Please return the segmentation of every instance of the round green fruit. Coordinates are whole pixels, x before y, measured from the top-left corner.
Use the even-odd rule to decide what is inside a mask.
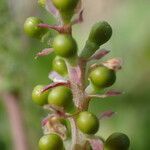
[[[130,143],[130,141],[127,135],[122,133],[113,133],[113,134],[109,136],[105,143],[105,146],[106,150],[128,150]]]
[[[90,73],[89,77],[93,85],[99,88],[105,88],[110,86],[113,85],[116,80],[116,75],[115,71],[104,66],[99,66],[95,68],[90,72]]]
[[[73,98],[71,90],[67,87],[63,86],[59,86],[54,88],[49,92],[48,99],[48,103],[54,105],[61,107],[62,107],[66,110],[70,109],[70,105],[71,106],[73,102],[72,100]]]
[[[67,67],[65,62],[62,58],[56,57],[55,57],[53,61],[52,66],[53,70],[57,72],[61,75],[65,76],[67,73]]]
[[[41,23],[43,23],[43,21],[36,17],[31,17],[27,18],[24,24],[24,30],[27,35],[31,37],[38,38],[40,38],[46,33],[47,29],[39,27],[37,26]]]
[[[34,88],[32,92],[32,100],[37,104],[41,106],[42,106],[48,103],[47,101],[48,95],[48,91],[41,93],[42,89],[43,91],[44,86],[42,85],[38,85],[35,87]]]
[[[99,121],[97,117],[93,114],[89,112],[85,111],[83,112],[81,112],[77,117],[77,121],[76,119],[77,126],[83,133],[90,134],[94,134],[98,131],[99,127]]]
[[[71,35],[64,34],[60,34],[58,35],[54,38],[53,45],[54,50],[57,56],[58,55],[62,57],[65,57],[66,58],[74,56],[77,52],[77,46],[76,42]]]
[[[64,148],[62,139],[57,135],[55,134],[47,134],[49,135],[45,135],[42,137],[41,138],[39,141],[39,149],[42,150],[63,150]]]
[[[73,10],[77,5],[79,0],[52,0],[52,1],[54,5],[58,10],[63,11]]]

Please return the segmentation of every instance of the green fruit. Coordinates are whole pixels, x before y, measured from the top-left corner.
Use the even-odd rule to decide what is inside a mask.
[[[92,83],[95,87],[101,88],[105,88],[111,86],[116,80],[116,75],[115,71],[104,66],[100,66],[98,67],[97,67],[91,71],[89,77]]]
[[[48,103],[54,105],[61,107],[62,107],[66,110],[70,109],[70,105],[71,106],[73,102],[72,100],[73,98],[71,90],[67,87],[63,86],[59,86],[54,88],[49,92],[48,99]]]
[[[105,143],[105,148],[108,150],[128,150],[130,144],[130,140],[129,140],[128,136],[122,133],[113,133],[113,134],[109,136]]]
[[[88,40],[95,43],[100,46],[101,45],[105,43],[109,40],[112,35],[112,29],[110,25],[105,21],[101,22],[99,22],[94,25],[91,30]]]
[[[54,50],[57,56],[58,55],[66,58],[74,56],[77,52],[77,46],[76,42],[71,35],[64,34],[60,34],[58,35],[54,38],[53,45]]]
[[[62,139],[57,135],[55,134],[47,134],[49,135],[45,135],[42,137],[41,138],[39,141],[39,149],[42,150],[63,150],[63,148],[64,148]]]
[[[56,8],[60,11],[64,11],[73,10],[76,6],[77,5],[79,0],[52,0],[53,3]]]
[[[105,21],[101,22],[99,22],[93,25],[92,29],[91,29],[87,42],[86,40],[86,44],[80,56],[83,57],[87,58],[93,55],[96,51],[97,50],[98,50],[100,46],[108,41],[112,35],[112,29],[110,25]]]
[[[46,103],[47,105],[48,91],[41,93],[42,89],[43,91],[44,86],[42,85],[38,85],[35,87],[34,88],[32,92],[32,100],[37,104],[41,106],[45,105]]]
[[[42,7],[45,7],[46,1],[47,0],[38,0],[38,4]]]
[[[43,23],[43,21],[36,17],[30,17],[28,18],[27,18],[24,24],[24,30],[27,35],[31,37],[40,38],[46,33],[47,29],[39,27],[38,28],[38,24]]]
[[[83,112],[81,112],[77,117],[77,121],[76,119],[77,126],[83,133],[90,134],[94,134],[98,131],[99,127],[99,121],[97,117],[93,114],[89,112],[85,111]]]
[[[62,58],[56,57],[55,57],[53,61],[52,66],[53,70],[57,72],[61,75],[65,76],[67,73],[67,67],[65,62]]]

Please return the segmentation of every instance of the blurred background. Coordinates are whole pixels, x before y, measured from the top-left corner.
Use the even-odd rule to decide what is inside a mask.
[[[149,141],[150,137],[150,119],[149,115],[150,111],[150,32],[149,28],[150,24],[150,1],[146,0],[93,0],[84,0],[84,22],[74,26],[73,33],[79,44],[79,50],[83,47],[89,33],[91,26],[96,22],[100,20],[106,20],[112,25],[113,31],[113,35],[110,41],[102,47],[112,51],[104,60],[114,57],[120,57],[123,61],[123,69],[117,73],[118,80],[111,89],[117,89],[125,92],[123,95],[118,97],[109,98],[102,100],[96,99],[91,102],[90,109],[97,114],[106,110],[112,110],[116,112],[116,115],[109,119],[105,119],[101,121],[101,127],[98,134],[106,138],[113,132],[124,132],[131,138],[131,145],[130,150],[150,150],[150,145]],[[34,150],[38,149],[38,140],[42,134],[41,121],[46,114],[41,108],[33,104],[31,97],[31,92],[34,86],[38,84],[49,84],[48,74],[51,69],[51,63],[54,56],[47,56],[43,58],[35,59],[34,58],[37,52],[44,48],[46,43],[33,39],[27,37],[23,31],[23,24],[26,18],[30,16],[38,16],[46,22],[50,24],[55,23],[54,19],[48,12],[37,5],[37,0],[0,0],[0,150],[14,150],[14,143],[19,143],[19,139],[15,139],[15,138],[20,130],[24,130],[25,134],[26,135],[21,137],[28,140],[24,140],[24,145],[30,149]],[[15,119],[19,119],[20,120],[18,124],[14,125]]]

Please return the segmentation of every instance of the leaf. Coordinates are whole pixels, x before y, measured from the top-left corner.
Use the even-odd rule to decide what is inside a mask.
[[[102,112],[99,118],[99,119],[108,118],[112,117],[115,113],[116,115],[116,113],[110,110],[104,112]]]

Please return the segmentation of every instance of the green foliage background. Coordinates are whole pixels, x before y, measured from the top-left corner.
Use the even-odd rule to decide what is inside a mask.
[[[150,88],[150,41],[149,43],[150,35],[149,27],[150,23],[150,2],[146,0],[141,1],[139,0],[127,0],[126,2],[122,3],[118,1],[118,5],[115,11],[108,20],[111,24],[113,28],[113,36],[109,43],[102,46],[111,50],[111,54],[105,59],[113,57],[121,57],[123,60],[123,68],[117,75],[118,79],[115,85],[110,89],[118,89],[126,92],[122,96],[99,100],[93,100],[90,109],[97,114],[106,110],[112,110],[118,113],[110,119],[101,120],[101,126],[99,134],[106,138],[113,132],[120,131],[128,134],[131,140],[131,150],[146,150],[150,149],[149,138],[150,140],[150,121],[149,117],[150,109],[150,96],[149,92]],[[22,29],[22,25],[26,17],[22,15],[22,18],[18,21],[13,13],[12,6],[8,5],[8,1],[2,0],[0,2],[0,82],[0,93],[6,91],[19,91],[21,108],[25,119],[25,123],[24,125],[29,138],[31,149],[37,149],[37,142],[42,133],[40,122],[46,113],[39,107],[34,105],[31,100],[31,92],[33,87],[37,84],[49,84],[48,74],[51,68],[51,63],[53,56],[41,58],[36,60],[34,58],[35,54],[45,46],[45,43],[41,43],[37,40],[27,38],[24,34]],[[3,150],[11,150],[12,144],[11,133],[6,111],[0,96],[0,150],[3,145],[7,148],[3,148]],[[83,42],[87,37],[89,30],[88,24],[84,23],[84,27],[78,25],[74,29],[76,38],[81,48],[84,44]],[[53,23],[54,19],[46,12],[37,6],[36,5],[30,15],[38,15],[42,17],[45,22]],[[84,30],[80,32],[82,28],[86,28]],[[95,15],[95,20],[98,18]]]

